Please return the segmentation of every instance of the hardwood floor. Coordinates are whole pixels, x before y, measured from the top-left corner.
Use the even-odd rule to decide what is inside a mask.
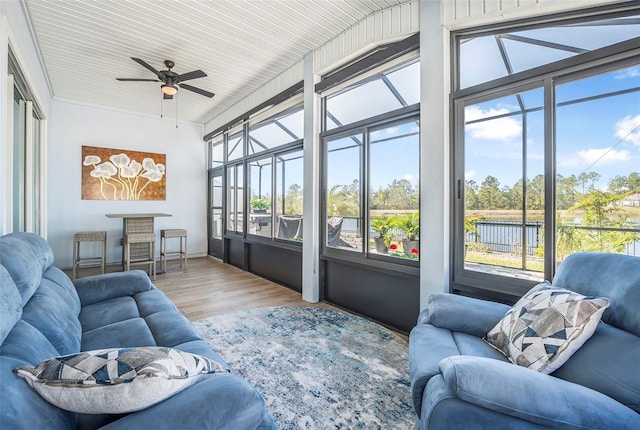
[[[194,321],[214,315],[231,312],[236,310],[272,306],[317,306],[339,310],[325,303],[309,303],[302,300],[301,294],[290,289],[209,257],[189,259],[187,272],[181,272],[177,262],[168,262],[167,273],[159,274],[154,284],[165,293],[190,320]]]

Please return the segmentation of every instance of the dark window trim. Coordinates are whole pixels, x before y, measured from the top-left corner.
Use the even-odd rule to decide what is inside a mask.
[[[367,246],[369,237],[368,230],[369,221],[368,188],[369,179],[365,174],[365,165],[360,165],[361,187],[361,216],[363,227],[363,250],[353,251],[326,246],[326,224],[321,220],[321,258],[337,261],[345,261],[370,267],[384,267],[386,271],[392,270],[401,273],[413,273],[419,270],[420,262],[418,261],[374,254],[369,253]],[[321,219],[326,221],[326,193],[327,163],[326,142],[360,134],[363,139],[361,145],[366,149],[362,159],[369,164],[368,151],[369,142],[368,137],[369,132],[384,128],[388,126],[413,120],[420,121],[419,103],[348,125],[327,131],[320,134],[322,149],[321,171],[323,175],[321,213]]]
[[[371,259],[353,258],[354,256],[348,251],[341,251],[348,254],[338,256],[336,255],[322,253],[319,258],[324,261],[331,261],[343,264],[366,268],[370,270],[384,273],[388,273],[392,272],[397,275],[409,278],[420,277],[420,269],[416,266],[404,265],[376,259],[376,260]]]
[[[288,240],[284,239],[276,238],[270,238],[262,236],[250,234],[246,234],[245,243],[254,243],[267,246],[271,246],[277,248],[291,250],[293,251],[302,252],[302,242]]]
[[[406,54],[419,48],[419,32],[400,41],[380,46],[370,51],[354,61],[322,77],[320,82],[315,85],[315,92],[320,93],[350,80],[387,62]]]
[[[404,107],[362,120],[326,131],[320,133],[320,139],[331,138],[344,134],[345,135],[351,134],[355,131],[373,128],[388,122],[393,122],[396,120],[401,120],[412,116],[420,112],[420,102],[409,106]]]
[[[244,158],[244,165],[249,178],[249,165],[251,162],[269,158],[272,160],[272,170],[273,168],[272,183],[274,188],[276,181],[275,168],[279,157],[288,154],[303,150],[303,140],[297,140],[297,141],[263,151]],[[294,247],[286,246],[278,246],[276,247],[291,249],[301,249],[301,243],[294,241],[276,237],[275,228],[272,228],[272,237],[267,237],[259,235],[253,234],[247,231],[245,235],[246,238],[257,239],[260,244],[269,245],[275,245],[280,244],[291,245]],[[273,206],[273,200],[277,194],[272,189],[272,208]],[[272,219],[278,216],[274,213]],[[250,212],[248,207],[248,214]],[[251,200],[247,197],[249,201]]]
[[[292,86],[246,112],[214,130],[206,134],[202,139],[206,141],[218,134],[227,130],[240,122],[248,120],[250,116],[268,107],[276,105],[287,100],[303,91],[303,86],[304,82],[300,81]]]
[[[462,99],[479,93],[483,93],[494,88],[502,88],[511,85],[515,85],[519,86],[531,80],[538,81],[550,76],[557,78],[562,76],[571,74],[578,70],[583,68],[586,64],[597,62],[608,64],[626,59],[634,56],[640,54],[640,36],[626,41],[611,45],[571,57],[517,73],[453,92],[451,96],[452,99]]]
[[[553,125],[555,110],[554,90],[556,85],[634,64],[640,55],[640,37],[597,49],[569,58],[483,83],[451,93],[450,100],[452,108],[451,126],[452,134],[451,155],[453,162],[450,182],[454,185],[461,179],[464,184],[464,177],[457,178],[465,170],[460,167],[464,157],[464,147],[460,148],[460,142],[464,142],[464,125],[459,120],[465,106],[471,104],[536,87],[544,87],[545,106],[553,106],[554,109],[545,109],[545,124]],[[451,272],[450,291],[486,298],[508,300],[513,297],[514,301],[539,281],[522,279],[467,270],[464,267],[463,242],[459,237],[462,232],[464,206],[458,195],[451,199],[451,207],[455,222],[450,230],[449,235],[453,245],[450,250]],[[545,150],[552,159],[545,161],[545,202],[554,209],[545,211],[545,235],[552,237],[555,231],[555,146],[553,131],[545,126]],[[545,241],[545,278],[550,280],[556,271],[554,241]],[[458,43],[460,35],[474,34],[475,29],[470,32],[457,32],[452,35],[452,76],[457,85],[459,58]],[[630,11],[640,11],[637,2],[628,2],[622,5],[613,5],[618,12],[606,16],[622,16],[629,15]],[[494,34],[500,29],[514,29],[519,21],[515,21],[503,26],[487,26],[491,29],[483,34]],[[604,15],[598,17],[590,10],[591,14],[583,14],[570,20],[572,22],[584,22],[590,18],[596,20]],[[611,11],[611,6],[596,8],[600,11]],[[565,12],[563,23],[569,21]],[[539,26],[549,26],[547,21]],[[626,7],[623,11],[618,11],[619,7]]]

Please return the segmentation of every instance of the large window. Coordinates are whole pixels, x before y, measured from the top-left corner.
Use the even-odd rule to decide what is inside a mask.
[[[227,150],[226,152],[227,156],[227,161],[231,161],[239,159],[243,157],[244,153],[244,133],[242,129],[238,131],[228,133]]]
[[[268,237],[272,237],[272,182],[273,178],[272,159],[269,157],[259,159],[248,163],[249,175],[249,187],[250,191],[249,202],[249,222],[248,233]]]
[[[303,150],[295,150],[296,151],[275,155],[276,163],[275,214],[277,218],[276,237],[280,239],[286,239],[296,241],[302,241],[303,188]]]
[[[362,226],[361,199],[361,176],[363,157],[363,133],[359,133],[331,140],[326,141],[326,161],[327,165],[325,211],[327,218],[326,245],[352,251],[362,251],[364,240]]]
[[[631,66],[557,85],[555,90],[557,179],[556,190],[556,259],[558,263],[571,253],[581,251],[615,252],[640,256],[640,62]]]
[[[324,245],[327,252],[347,252],[343,255],[360,255],[366,258],[388,259],[388,261],[416,264],[419,259],[419,230],[420,226],[419,203],[419,122],[417,118],[419,90],[419,63],[413,61],[405,62],[356,82],[324,98],[324,128],[323,139],[325,173],[324,194]]]
[[[226,168],[227,176],[226,180],[227,188],[227,212],[227,231],[237,233],[242,233],[244,228],[244,189],[243,185],[244,181],[242,164],[238,164],[236,165],[228,165]]]
[[[330,130],[395,110],[400,108],[419,103],[419,62],[415,61],[409,64],[404,64],[400,66],[376,75],[350,86],[346,90],[326,97],[325,104],[325,129]]]
[[[419,122],[414,120],[392,124],[371,130],[369,136],[369,192],[368,196],[369,214],[369,252],[396,257],[418,259],[419,255],[419,134]]]
[[[530,29],[524,27],[492,34],[485,29],[478,37],[471,32],[457,35],[457,89],[454,93],[455,117],[454,189],[456,193],[454,233],[454,288],[491,290],[518,296],[537,281],[552,278],[558,264],[570,253],[581,251],[616,252],[640,256],[640,168],[640,43],[624,43],[630,40],[640,41],[640,26],[637,10],[624,16],[614,13],[577,20],[568,18],[547,24],[533,23]]]
[[[458,41],[459,57],[459,88],[465,88],[548,64],[638,37],[638,20],[640,16],[637,11],[632,16],[611,14],[600,19],[584,20],[579,21],[567,19],[557,23],[548,23],[532,28],[516,28],[512,30],[479,35],[461,36]]]
[[[487,270],[487,266],[500,267],[516,276],[542,280],[545,266],[541,257],[545,215],[544,192],[544,140],[543,91],[540,87],[525,91],[514,91],[510,94],[464,105],[464,230],[464,269],[483,272]]]
[[[251,125],[249,133],[249,154],[254,154],[281,146],[295,141],[302,140],[304,123],[302,106],[299,106],[274,116],[268,119]]]
[[[210,167],[214,168],[222,166],[224,163],[224,135],[220,134],[212,139],[210,143]]]
[[[261,112],[250,118],[248,122],[241,125],[236,125],[228,131],[213,137],[209,144],[210,149],[209,153],[211,169],[225,165],[226,177],[226,199],[225,203],[226,223],[226,232],[250,235],[253,241],[258,237],[269,239],[278,239],[294,242],[302,242],[303,190],[303,165],[302,144],[304,124],[303,109],[300,96],[288,100],[266,112]],[[245,178],[247,194],[244,186]]]

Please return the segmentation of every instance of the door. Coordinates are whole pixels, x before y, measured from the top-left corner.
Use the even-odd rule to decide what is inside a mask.
[[[223,253],[224,211],[223,204],[224,200],[223,191],[223,178],[224,168],[218,168],[209,171],[209,222],[208,233],[209,241],[208,250],[209,254],[218,258],[223,259]]]

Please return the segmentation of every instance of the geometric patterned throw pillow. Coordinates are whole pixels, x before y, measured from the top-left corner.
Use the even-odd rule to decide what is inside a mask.
[[[547,374],[551,373],[561,366],[593,335],[603,313],[610,303],[608,299],[589,297],[564,289],[555,287],[547,282],[542,282],[529,291],[509,310],[498,324],[485,335],[484,340],[503,354],[513,363]]]
[[[50,359],[42,362],[35,367],[22,367],[14,369],[15,373],[22,378],[47,401],[63,409],[75,412],[96,414],[105,413],[126,413],[141,410],[168,398],[198,381],[207,374],[223,372],[228,374],[229,370],[216,361],[203,356],[165,347],[140,347],[136,348],[116,348],[82,352]]]

